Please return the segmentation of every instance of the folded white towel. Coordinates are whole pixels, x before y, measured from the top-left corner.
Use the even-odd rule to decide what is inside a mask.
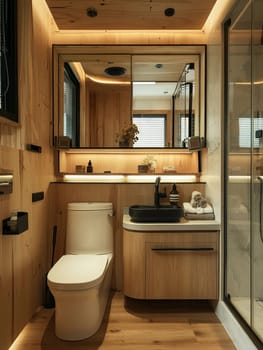
[[[204,208],[201,207],[193,208],[191,204],[192,203],[186,202],[183,203],[184,212],[187,213],[196,213],[200,214],[205,213],[213,213],[213,209],[211,205],[209,204]]]

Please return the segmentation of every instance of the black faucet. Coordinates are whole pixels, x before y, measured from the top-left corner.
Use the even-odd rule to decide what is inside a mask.
[[[161,177],[157,177],[155,181],[155,185],[154,200],[154,205],[155,207],[159,207],[160,205],[160,198],[165,198],[167,196],[166,191],[164,192],[159,192],[159,187],[161,179]]]

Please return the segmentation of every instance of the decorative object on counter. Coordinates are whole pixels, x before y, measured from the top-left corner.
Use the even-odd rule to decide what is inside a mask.
[[[76,173],[85,173],[86,168],[85,165],[76,165],[75,169],[76,171]]]
[[[28,213],[26,212],[14,211],[9,218],[3,220],[3,234],[6,235],[18,234],[23,232],[27,230],[28,228]]]
[[[148,172],[155,172],[157,164],[157,162],[155,158],[151,155],[147,155],[144,159],[142,163],[148,167]]]
[[[130,126],[121,129],[120,133],[117,133],[116,137],[116,141],[119,145],[119,147],[132,147],[134,143],[138,140],[138,136],[137,136],[139,132],[138,128],[136,124],[131,124]]]
[[[93,168],[91,160],[89,160],[87,168],[87,172],[90,173],[94,172],[93,171]]]
[[[205,139],[203,137],[197,136],[192,136],[187,138],[183,140],[184,147],[188,148],[189,150],[193,150],[198,151],[205,147]]]
[[[148,165],[144,164],[140,164],[139,166],[138,164],[138,173],[147,173],[148,171]]]
[[[179,193],[176,188],[176,184],[173,184],[172,189],[169,195],[169,200],[171,205],[179,205],[180,201],[180,197]]]
[[[214,212],[212,205],[208,203],[207,199],[203,197],[201,193],[198,191],[194,191],[192,192],[191,201],[189,202],[185,202],[183,203],[184,215],[186,219],[193,220],[213,220],[215,219]]]
[[[193,208],[205,208],[207,205],[208,204],[206,199],[203,197],[199,191],[193,191],[192,194],[191,202],[190,202]]]
[[[175,174],[176,173],[176,169],[172,166],[168,165],[169,166],[165,166],[164,165],[163,170],[164,173]]]

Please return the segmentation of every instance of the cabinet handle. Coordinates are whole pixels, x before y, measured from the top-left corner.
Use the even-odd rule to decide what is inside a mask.
[[[182,247],[165,247],[161,248],[151,248],[152,251],[166,252],[175,251],[212,251],[215,249],[211,247],[199,247],[193,248],[195,247],[190,248],[186,247],[180,248]]]

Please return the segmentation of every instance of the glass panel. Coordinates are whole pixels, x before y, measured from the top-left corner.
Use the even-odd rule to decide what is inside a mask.
[[[253,45],[252,52],[253,94],[253,108],[254,130],[252,130],[254,136],[253,159],[253,180],[252,203],[252,265],[253,267],[252,272],[253,276],[252,281],[253,302],[252,307],[252,326],[255,332],[262,341],[263,339],[263,258],[263,181],[263,126],[258,121],[263,121],[263,72],[262,68],[263,56],[263,38],[262,34],[263,14],[263,4],[262,0],[255,0],[253,10]]]
[[[251,318],[250,305],[250,281],[251,277],[250,270],[250,211],[251,205],[250,194],[251,178],[250,180],[251,168],[251,144],[252,140],[251,133],[252,126],[251,117],[251,33],[250,29],[251,17],[251,5],[244,9],[246,10],[241,11],[241,15],[232,22],[229,32],[228,59],[228,106],[226,127],[227,133],[226,191],[226,218],[227,245],[226,253],[227,261],[226,284],[226,292],[229,299],[235,308],[249,325]]]

